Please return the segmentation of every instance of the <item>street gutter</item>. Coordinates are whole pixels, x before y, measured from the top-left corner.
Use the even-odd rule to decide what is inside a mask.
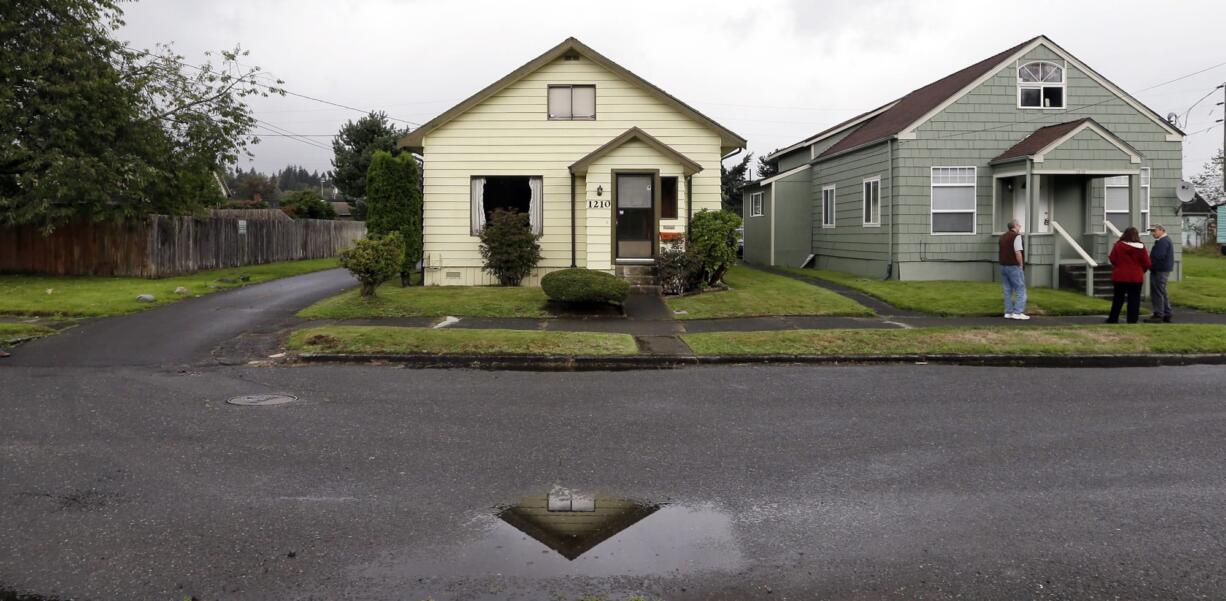
[[[390,364],[414,368],[465,368],[489,370],[532,371],[608,371],[676,368],[697,365],[743,365],[747,364],[810,365],[885,364],[940,364],[947,365],[1064,368],[1109,368],[1208,365],[1226,365],[1226,354],[1038,355],[930,355],[908,354],[884,355],[739,355],[705,356],[623,355],[613,356],[558,356],[502,354],[466,354],[444,355],[416,354],[338,354],[302,353],[288,359],[302,363],[365,363]]]

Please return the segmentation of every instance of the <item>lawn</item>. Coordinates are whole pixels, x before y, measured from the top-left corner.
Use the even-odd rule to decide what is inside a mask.
[[[36,324],[0,322],[0,345],[13,344],[17,342],[49,335],[55,333],[55,330],[49,327]]]
[[[630,355],[638,354],[633,336],[622,334],[547,331],[436,329],[378,326],[327,326],[294,331],[286,345],[293,350],[317,353],[346,354],[532,354],[559,356]]]
[[[379,287],[374,297],[361,298],[356,289],[323,300],[299,312],[299,317],[317,319],[329,319],[456,316],[465,317],[518,317],[539,318],[552,316],[546,306],[547,299],[541,288],[513,287],[462,287],[454,286],[401,288],[397,283],[388,283]]]
[[[882,330],[837,329],[825,330],[796,330],[769,332],[732,332],[688,334],[682,338],[697,355],[922,355],[959,354],[1040,355],[1131,354],[1156,353],[1226,353],[1226,326],[1210,325],[1162,325],[1105,326],[933,328]]]
[[[680,319],[694,319],[783,315],[853,316],[872,315],[871,311],[854,301],[834,292],[790,278],[743,266],[731,268],[724,278],[731,290],[710,292],[696,295],[668,299],[667,303],[674,311],[683,310],[687,313],[676,315]]]
[[[1183,258],[1184,264],[1183,269],[1184,281],[1170,282],[1169,287],[1172,304],[1194,308],[1217,313],[1226,313],[1226,257],[1184,253]]]
[[[198,272],[190,275],[158,279],[127,277],[54,276],[0,275],[0,314],[18,315],[103,316],[129,313],[228,288],[267,281],[337,267],[337,259],[328,259],[293,261]],[[136,302],[136,297],[143,294],[153,294],[156,300],[152,303]],[[188,288],[186,294],[174,294],[176,287]],[[237,281],[240,275],[250,276],[247,282]],[[218,282],[219,278],[233,279],[233,282]]]
[[[1001,284],[992,282],[964,281],[907,281],[870,279],[842,272],[811,269],[779,268],[806,277],[822,279],[857,290],[903,309],[944,316],[979,316],[1000,315],[1003,311],[1003,298]],[[1077,292],[1047,288],[1031,287],[1028,291],[1027,313],[1034,315],[1092,315],[1109,313],[1109,301],[1086,296]]]

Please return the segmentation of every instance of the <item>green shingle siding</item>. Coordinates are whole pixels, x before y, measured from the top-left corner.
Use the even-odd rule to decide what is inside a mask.
[[[889,144],[884,143],[817,163],[811,170],[813,207],[812,224],[812,252],[817,255],[819,266],[852,265],[856,272],[875,277],[885,277],[884,267],[889,261],[890,204],[891,180],[889,169]],[[863,180],[880,176],[881,225],[877,227],[864,227],[863,222]],[[821,189],[830,185],[836,185],[836,228],[822,228]]]

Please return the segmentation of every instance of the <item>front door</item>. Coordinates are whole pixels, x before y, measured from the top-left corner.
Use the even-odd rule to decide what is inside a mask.
[[[1084,237],[1086,208],[1084,178],[1077,176],[1054,176],[1049,179],[1054,218],[1083,250],[1089,251],[1092,247],[1087,245],[1088,240]],[[1055,242],[1059,246],[1062,261],[1080,260],[1076,251],[1060,236],[1056,236]]]
[[[616,195],[615,217],[616,251],[616,259],[652,259],[654,255],[654,245],[656,225],[655,216],[654,174],[616,174]]]

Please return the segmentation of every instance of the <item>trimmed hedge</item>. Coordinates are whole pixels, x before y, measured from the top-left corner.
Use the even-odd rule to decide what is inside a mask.
[[[568,303],[622,303],[629,294],[630,287],[628,282],[609,273],[581,268],[571,268],[548,273],[541,280],[541,288],[551,300]]]

